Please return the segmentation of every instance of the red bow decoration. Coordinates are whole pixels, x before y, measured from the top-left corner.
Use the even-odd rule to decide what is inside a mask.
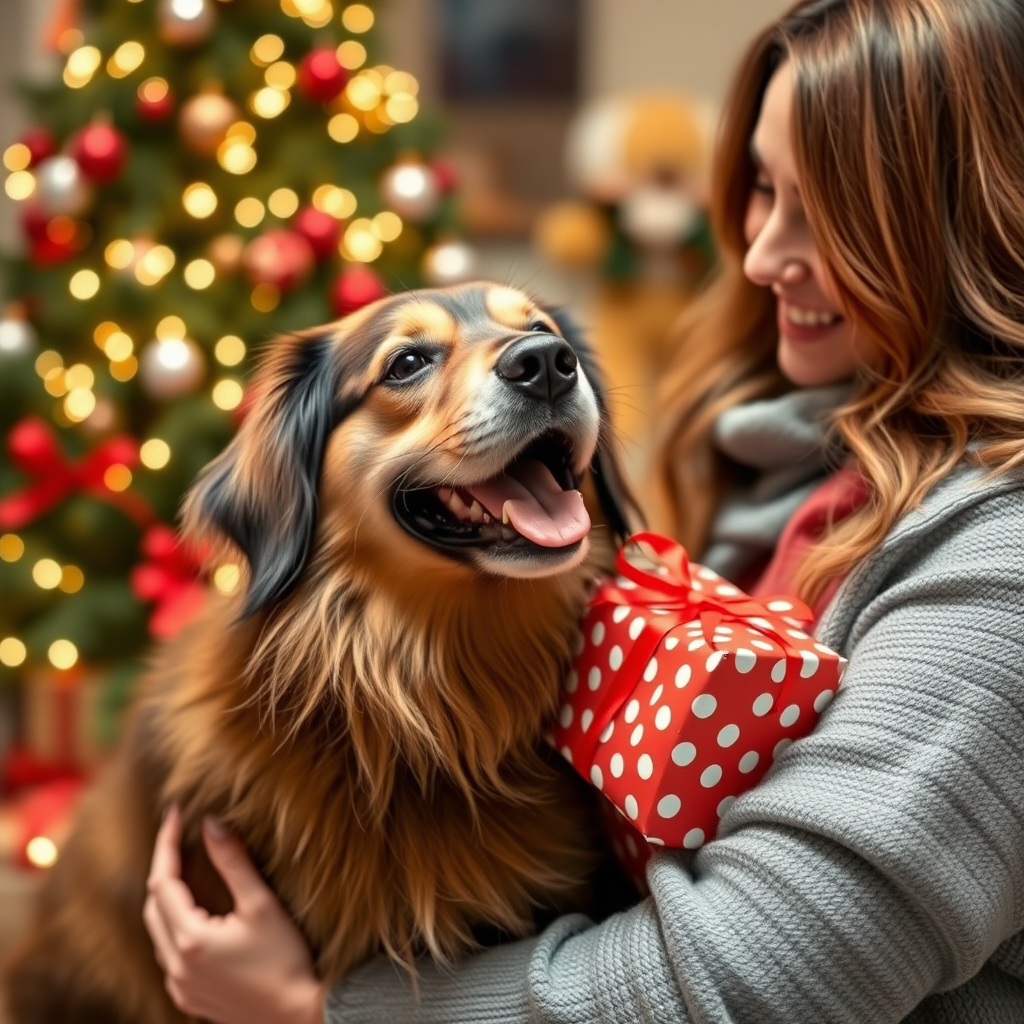
[[[727,582],[706,585],[691,575],[688,555],[681,545],[656,533],[643,532],[632,535],[618,553],[616,563],[621,580],[604,582],[594,602],[673,612],[671,616],[653,616],[648,619],[612,680],[607,696],[574,757],[581,763],[591,764],[601,735],[630,696],[636,683],[667,632],[681,622],[699,620],[706,642],[713,648],[715,628],[724,622],[737,622],[756,629],[791,653],[791,645],[785,637],[785,630],[799,623],[810,624],[815,616],[808,606],[794,597],[780,596],[755,600]],[[627,559],[626,547],[641,543],[646,545],[657,555],[660,564],[654,569],[639,568]]]
[[[156,602],[148,624],[152,636],[163,638],[175,635],[201,610],[205,595],[205,588],[199,580],[203,563],[202,553],[195,548],[180,541],[172,528],[163,524],[156,524],[147,531],[142,540],[141,549],[147,560],[134,567],[131,574],[131,583],[134,592],[142,601]]]
[[[135,493],[110,490],[103,477],[112,466],[121,465],[131,468],[138,463],[138,445],[132,438],[125,436],[111,437],[77,462],[70,461],[62,450],[55,432],[44,420],[30,416],[15,425],[8,437],[8,448],[13,464],[36,480],[0,501],[0,528],[15,529],[25,526],[76,492],[83,492],[118,507],[142,527],[152,519],[152,513],[147,503]]]

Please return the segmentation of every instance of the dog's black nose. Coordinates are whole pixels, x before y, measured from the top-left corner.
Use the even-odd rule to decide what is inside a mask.
[[[577,381],[577,358],[571,346],[561,338],[551,335],[531,335],[510,345],[498,360],[495,370],[499,376],[532,398],[554,402],[573,389]]]

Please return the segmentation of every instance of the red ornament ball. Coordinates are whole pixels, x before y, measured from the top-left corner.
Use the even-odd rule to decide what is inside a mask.
[[[166,83],[161,79],[151,79],[142,84],[137,93],[136,110],[141,119],[153,124],[160,123],[168,119],[174,111],[175,105],[174,97]]]
[[[47,229],[51,216],[38,204],[30,202],[22,205],[21,214],[21,220],[22,228],[27,238],[33,241],[37,241],[46,237]]]
[[[243,254],[243,264],[253,285],[267,284],[272,285],[282,292],[289,291],[301,283],[312,270],[315,260],[313,248],[305,237],[297,232],[285,229],[274,229],[257,236],[246,247]]]
[[[55,138],[47,129],[40,127],[35,127],[27,130],[21,137],[19,141],[28,148],[30,155],[30,166],[34,166],[43,160],[57,153],[57,144]]]
[[[345,316],[367,305],[384,297],[387,293],[383,282],[373,271],[366,267],[354,267],[343,272],[338,278],[333,291],[333,305],[338,316]]]
[[[333,216],[313,207],[307,207],[299,212],[292,223],[296,231],[308,241],[317,259],[321,261],[329,259],[336,253],[341,230],[340,222]]]
[[[448,195],[455,189],[458,179],[456,168],[451,162],[443,159],[436,159],[430,165],[435,177],[438,189],[442,195]]]
[[[93,124],[83,129],[74,136],[70,143],[70,154],[76,161],[86,177],[97,183],[106,183],[116,178],[122,169],[127,151],[127,145],[123,135],[112,126],[101,124]]]
[[[310,101],[324,103],[334,99],[343,91],[348,81],[348,72],[340,63],[333,49],[325,48],[312,51],[303,58],[298,69],[298,84],[303,93]]]

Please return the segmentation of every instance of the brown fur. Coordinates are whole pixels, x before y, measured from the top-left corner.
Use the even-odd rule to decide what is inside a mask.
[[[203,813],[214,812],[239,834],[312,945],[320,976],[333,980],[379,950],[408,965],[419,952],[447,961],[473,946],[473,927],[486,924],[515,935],[530,931],[537,906],[578,906],[594,859],[589,810],[543,752],[542,728],[554,709],[589,580],[611,556],[606,530],[595,530],[587,559],[568,571],[534,580],[489,576],[435,553],[399,528],[387,509],[385,493],[398,475],[430,465],[438,481],[469,455],[459,419],[511,335],[548,316],[519,292],[476,284],[451,293],[445,305],[420,292],[387,300],[328,329],[276,342],[256,380],[258,399],[235,440],[200,479],[185,508],[186,529],[215,543],[219,559],[247,563],[248,578],[231,598],[212,594],[203,616],[158,655],[135,704],[121,748],[110,769],[87,796],[72,836],[44,885],[36,924],[8,967],[5,981],[11,1024],[177,1022],[141,922],[146,876],[161,807],[176,801],[184,812],[186,877],[202,903],[221,912],[231,904],[202,852],[197,830]],[[275,549],[294,539],[303,501],[284,424],[309,348],[323,344],[347,415],[329,431],[321,462],[315,528],[297,580],[248,614],[242,613],[269,555],[238,551],[210,508],[217,487],[253,513]],[[418,396],[375,386],[396,337],[425,334],[449,347],[444,367]]]

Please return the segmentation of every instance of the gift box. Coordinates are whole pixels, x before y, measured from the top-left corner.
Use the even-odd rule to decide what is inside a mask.
[[[564,685],[562,702],[552,737],[555,746],[617,809],[607,829],[620,859],[638,882],[652,845],[694,850],[715,835],[719,818],[736,798],[760,779],[785,747],[810,731],[840,684],[846,660],[814,639],[804,628],[814,617],[799,599],[780,596],[756,601],[706,567],[690,564],[683,547],[654,533],[636,534],[617,556],[618,577],[602,583],[594,593],[582,623],[575,664]]]
[[[41,762],[83,769],[95,767],[107,752],[98,726],[104,683],[100,674],[87,671],[77,664],[73,668],[66,670],[39,669],[29,673],[23,692],[23,730],[25,746],[30,754]]]

